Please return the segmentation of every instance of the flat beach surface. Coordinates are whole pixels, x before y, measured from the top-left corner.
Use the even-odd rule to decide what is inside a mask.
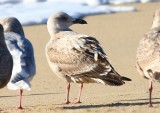
[[[84,18],[88,23],[87,25],[78,25],[72,26],[73,30],[80,33],[95,37],[99,40],[107,55],[114,68],[122,75],[127,76],[133,80],[130,82],[126,82],[126,84],[120,87],[106,86],[99,84],[85,84],[83,90],[81,99],[82,103],[80,104],[74,104],[78,95],[79,88],[79,84],[71,84],[71,92],[70,97],[72,104],[66,105],[60,104],[65,101],[66,89],[66,83],[57,77],[51,70],[49,66],[45,57],[45,46],[48,41],[50,36],[49,36],[46,25],[24,26],[24,30],[27,38],[32,42],[34,49],[37,68],[37,73],[32,82],[32,91],[24,91],[23,101],[22,102],[24,109],[22,110],[16,110],[19,102],[19,91],[11,91],[6,88],[0,90],[0,113],[53,113],[57,112],[62,113],[160,113],[160,87],[159,83],[154,83],[153,88],[153,103],[154,107],[150,108],[147,107],[148,99],[149,95],[148,90],[148,80],[144,79],[137,71],[135,65],[136,55],[136,51],[140,40],[149,30],[151,26],[152,22],[153,14],[156,9],[160,8],[160,2],[155,3],[139,4],[126,4],[128,5],[132,5],[137,7],[138,11],[125,13],[105,14],[101,15],[91,16]]]

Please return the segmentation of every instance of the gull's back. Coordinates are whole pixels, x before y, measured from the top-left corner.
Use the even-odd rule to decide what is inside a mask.
[[[15,59],[17,59],[18,62],[15,62],[16,64],[20,64],[21,68],[25,68],[29,74],[29,76],[27,77],[29,77],[35,74],[36,70],[34,55],[34,52],[33,47],[30,41],[24,37],[12,32],[8,32],[6,33],[5,34],[5,40],[7,44],[7,46],[9,50],[13,56],[13,59],[17,60]],[[18,61],[19,58],[20,61]]]

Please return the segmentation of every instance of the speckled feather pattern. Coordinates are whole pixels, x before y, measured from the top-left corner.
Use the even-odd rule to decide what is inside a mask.
[[[109,74],[112,70],[114,70],[108,61],[107,57],[100,45],[98,41],[94,38],[89,36],[76,33],[72,31],[65,31],[57,33],[54,37],[54,39],[51,38],[46,47],[46,53],[48,61],[51,67],[53,67],[52,69],[59,77],[68,81],[68,82],[85,83],[99,83],[113,85],[115,84],[107,81],[107,79],[116,79],[114,80],[121,83],[119,84],[124,84],[119,75],[111,77]]]
[[[55,74],[68,83],[72,82],[77,83],[99,83],[107,85],[116,85],[114,86],[123,85],[125,82],[122,80],[126,80],[130,81],[130,79],[129,78],[120,76],[114,69],[109,62],[107,56],[103,50],[100,44],[97,40],[96,38],[89,36],[77,33],[71,30],[69,27],[74,24],[84,24],[88,23],[84,20],[80,19],[76,19],[63,12],[57,12],[50,16],[47,22],[47,25],[48,31],[51,37],[47,45],[46,46],[45,52],[47,60],[51,68]]]
[[[144,74],[144,76],[148,78],[155,79],[154,74],[152,75],[154,76],[149,75],[147,71],[152,70],[153,73],[158,72],[160,72],[160,44],[160,32],[156,30],[153,29],[149,31],[140,42],[137,52],[137,67],[142,74]],[[160,80],[159,76],[158,78],[156,77],[156,78],[159,82]],[[160,74],[159,75],[160,77]]]

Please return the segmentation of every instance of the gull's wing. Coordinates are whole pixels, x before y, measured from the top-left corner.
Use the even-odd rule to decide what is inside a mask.
[[[5,40],[7,44],[7,46],[13,58],[14,62],[13,72],[12,73],[11,82],[15,83],[20,81],[23,80],[28,80],[28,78],[32,77],[35,73],[35,66],[33,50],[31,43],[26,39],[15,33],[9,32],[7,33],[5,33]]]
[[[137,52],[137,57],[136,62],[137,70],[142,74],[146,76],[144,77],[151,78],[155,75],[153,74],[149,74],[150,70],[151,71],[154,73],[156,72],[160,73],[160,45],[160,33],[158,31],[152,30],[145,35],[145,36],[140,42]],[[160,74],[158,75],[160,76]],[[160,79],[160,77],[158,78]]]
[[[57,65],[60,69],[61,72],[66,75],[72,77],[81,77],[86,76],[88,77],[102,80],[105,83],[103,84],[116,85],[120,85],[124,84],[120,75],[116,72],[115,71],[109,62],[106,55],[101,47],[99,43],[95,38],[86,36],[78,36],[76,34],[74,38],[74,36],[70,37],[57,39],[49,42],[46,48],[46,51],[47,57],[49,61],[50,62]]]

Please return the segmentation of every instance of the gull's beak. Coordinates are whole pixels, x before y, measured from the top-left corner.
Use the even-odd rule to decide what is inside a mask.
[[[87,24],[87,22],[85,20],[81,19],[76,19],[73,21],[71,21],[75,24]]]

